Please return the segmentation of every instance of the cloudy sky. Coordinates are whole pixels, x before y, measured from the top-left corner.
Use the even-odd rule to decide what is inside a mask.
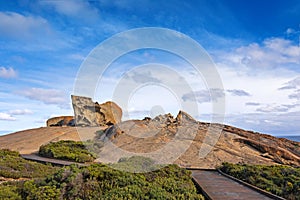
[[[212,105],[225,97],[225,123],[244,128],[276,135],[299,135],[300,125],[300,43],[300,2],[296,0],[263,0],[206,0],[190,1],[122,0],[74,1],[20,0],[18,1],[0,1],[0,134],[31,128],[45,126],[46,119],[53,116],[73,114],[69,96],[74,93],[74,85],[83,62],[95,47],[114,35],[134,28],[151,27],[159,27],[174,30],[184,34],[202,45],[214,62],[223,85],[223,91],[219,88],[208,88],[204,76],[196,72],[191,65],[177,55],[157,49],[142,49],[128,53],[115,60],[99,78],[96,89],[92,97],[97,101],[115,100],[120,104],[117,91],[125,91],[124,84],[135,83],[134,90],[127,91],[127,106],[123,109],[129,112],[127,118],[137,118],[154,115],[161,112],[169,112],[175,115],[186,104],[197,106],[193,115],[200,120],[209,121],[212,114]]]

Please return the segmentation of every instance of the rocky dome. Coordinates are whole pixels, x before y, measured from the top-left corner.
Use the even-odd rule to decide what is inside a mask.
[[[166,157],[183,148],[180,144],[189,143],[189,147],[176,159],[175,163],[185,167],[215,168],[224,162],[273,165],[271,164],[283,164],[296,166],[300,166],[300,143],[267,135],[241,129],[226,125],[201,122],[197,121],[184,111],[180,111],[175,119],[171,114],[160,115],[152,119],[146,118],[143,120],[134,120],[126,121],[108,128],[103,135],[99,139],[105,142],[111,141],[117,147],[127,152],[133,152],[141,154],[158,151],[168,144],[176,140],[180,141],[172,149],[167,151],[165,155]],[[104,152],[110,155],[107,157],[115,157],[114,152],[109,150]],[[206,151],[207,155],[202,153]]]

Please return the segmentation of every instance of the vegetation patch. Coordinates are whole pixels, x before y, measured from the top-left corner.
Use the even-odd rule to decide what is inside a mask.
[[[43,179],[48,176],[53,174],[58,171],[59,167],[54,167],[48,164],[47,165],[31,161],[26,160],[21,157],[18,152],[14,151],[7,150],[3,149],[5,150],[0,150],[0,176],[1,180],[0,185],[0,199],[11,200],[17,200],[22,199],[20,189],[24,183],[26,178],[33,179],[36,181]]]
[[[110,164],[109,166],[113,167],[113,168],[118,170],[136,173],[146,172],[153,171],[157,169],[162,168],[162,166],[155,164],[154,160],[152,160],[152,159],[140,156],[131,156],[133,157],[126,158],[122,158],[117,162],[119,163]]]
[[[26,160],[21,157],[20,156],[18,152],[7,150],[0,150],[0,177],[17,179],[22,178],[37,178],[44,177],[50,174],[52,174],[59,168],[48,165],[47,165],[30,161]]]
[[[167,166],[159,170],[147,173],[132,173],[116,170],[105,165],[98,164],[94,164],[87,167],[78,168],[77,166],[64,167],[58,172],[42,181],[29,181],[25,182],[19,191],[23,199],[38,199],[42,197],[50,199],[117,199],[197,199],[204,199],[202,195],[197,193],[197,191],[191,179],[190,172],[175,165]]]
[[[191,172],[181,168],[176,165],[169,165],[158,170],[146,173],[131,173],[114,169],[110,166],[99,164],[94,164],[89,166],[81,167],[74,165],[64,167],[52,174],[42,179],[37,179],[26,181],[0,184],[0,199],[34,199],[38,200],[69,199],[105,199],[109,200],[120,199],[162,199],[160,200],[170,199],[174,200],[181,199],[205,199],[202,195],[197,192],[196,188],[191,179]],[[129,165],[131,161],[136,162],[135,158],[125,160]]]
[[[20,194],[19,194],[16,186],[12,184],[11,185],[9,184],[0,184],[0,199],[7,200],[20,200],[22,199]]]
[[[160,169],[145,173],[131,173],[127,171],[139,166],[143,169],[151,170],[155,165],[153,161],[147,158],[137,156],[129,158],[124,158],[120,160],[118,164],[105,165],[101,164],[93,164],[89,166],[79,167],[76,165],[60,168],[29,161],[21,158],[18,152],[6,150],[1,150],[0,154],[1,177],[16,178],[33,178],[28,180],[5,182],[0,183],[0,199],[35,199],[37,200],[58,199],[136,199],[205,199],[198,192],[192,180],[190,171],[181,168],[176,165],[167,165]],[[55,143],[58,146],[64,146],[59,144],[70,144],[68,142]],[[120,170],[114,169],[117,166]]]
[[[260,188],[287,199],[296,200],[300,200],[300,168],[295,168],[290,166],[276,165],[272,166],[258,165],[234,164],[227,163],[223,163],[223,164],[220,168],[220,170],[234,177],[256,186]]]
[[[41,146],[39,150],[39,155],[44,157],[53,158],[71,161],[80,162],[84,163],[85,162],[92,162],[96,158],[95,154],[88,150],[87,147],[89,146],[94,149],[94,143],[90,142],[85,143],[78,141],[71,141],[67,140],[67,141],[52,142],[48,144]]]

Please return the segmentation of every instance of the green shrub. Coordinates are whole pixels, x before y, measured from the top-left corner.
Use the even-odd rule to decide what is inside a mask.
[[[290,166],[276,165],[272,166],[258,165],[234,164],[227,163],[223,163],[223,164],[220,168],[223,172],[256,186],[272,193],[283,197],[288,199],[299,200],[300,198],[300,168],[294,168]]]
[[[0,199],[3,200],[20,200],[22,199],[20,195],[19,195],[17,191],[17,187],[15,186],[10,185],[6,185],[0,184]]]
[[[24,198],[35,199],[39,196],[54,195],[54,190],[58,196],[52,196],[54,199],[59,197],[65,199],[148,199],[204,199],[202,195],[198,194],[189,172],[174,165],[168,166],[156,171],[145,173],[139,173],[137,174],[116,170],[108,166],[100,164],[94,164],[89,166],[79,168],[75,166],[64,167],[56,173],[42,181],[38,182],[29,181],[25,183],[21,190]]]
[[[57,169],[57,168],[50,165],[46,165],[26,160],[21,157],[20,156],[18,152],[6,150],[0,150],[0,176],[7,178],[12,178],[16,179],[21,178],[35,178],[44,177],[50,174],[53,174]]]
[[[2,172],[2,176],[6,173],[11,177],[27,177],[35,179],[25,181],[9,182],[0,184],[0,199],[34,199],[38,200],[43,199],[105,199],[174,199],[204,199],[202,195],[198,194],[195,186],[192,181],[190,172],[175,165],[169,165],[157,170],[146,173],[131,173],[114,169],[112,167],[101,164],[94,164],[84,167],[80,167],[73,165],[66,167],[58,168],[25,160],[20,157],[18,153],[6,150],[0,150],[0,164]],[[154,165],[153,161],[147,158],[139,157],[134,157],[119,160],[122,168],[128,164],[130,168],[134,166]]]
[[[87,150],[85,145],[83,142],[69,141],[60,141],[58,142],[52,142],[48,144],[41,146],[39,150],[39,155],[41,156],[65,160],[79,162],[91,162],[97,157],[91,153],[91,152]]]
[[[22,186],[21,190],[21,194],[24,200],[25,199],[46,200],[59,200],[61,194],[59,189],[52,185],[45,185],[41,184],[39,185],[37,184],[32,180],[28,181],[26,181]]]
[[[114,168],[119,170],[137,173],[152,171],[160,167],[157,165],[154,164],[156,163],[152,159],[140,156],[133,156],[129,158],[121,158],[117,163],[109,165]]]

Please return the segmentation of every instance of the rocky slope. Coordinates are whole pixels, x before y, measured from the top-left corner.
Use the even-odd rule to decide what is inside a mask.
[[[300,166],[300,143],[274,137],[269,135],[252,132],[226,125],[203,123],[195,120],[185,112],[180,111],[176,118],[169,114],[165,115],[161,115],[153,119],[147,118],[143,120],[126,121],[114,126],[110,127],[100,139],[107,142],[110,141],[119,149],[124,150],[123,154],[130,152],[148,155],[152,152],[156,152],[162,149],[170,143],[176,144],[163,153],[163,157],[174,157],[177,164],[187,167],[213,168],[219,165],[223,162],[258,164],[285,164],[289,165]],[[113,151],[106,150],[105,153],[109,154],[110,158],[116,156]],[[160,162],[164,162],[164,159],[149,155]]]

